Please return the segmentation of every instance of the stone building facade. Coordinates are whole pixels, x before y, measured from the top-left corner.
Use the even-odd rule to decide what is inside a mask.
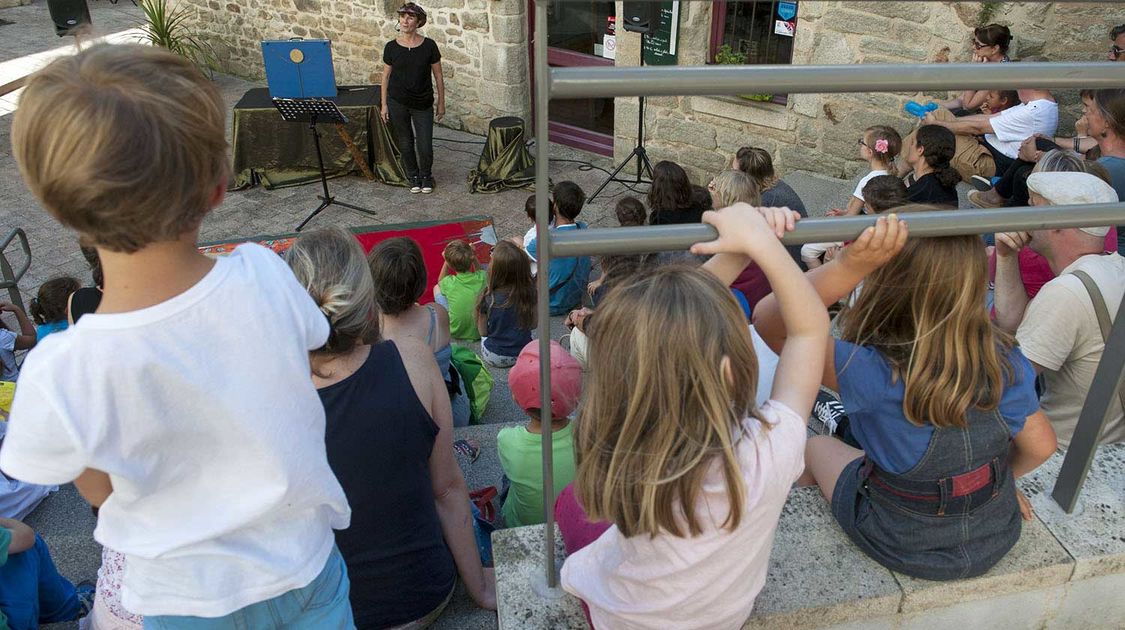
[[[1015,36],[1012,58],[1039,55],[1058,61],[1104,60],[1111,26],[1125,22],[1125,3],[808,1],[797,2],[792,47],[792,64],[935,63],[969,60],[973,27],[983,20],[1009,25]],[[945,94],[803,94],[761,103],[738,97],[664,97],[648,99],[645,115],[646,143],[652,160],[670,159],[681,163],[698,183],[725,166],[739,146],[756,145],[770,149],[780,170],[803,169],[838,177],[853,177],[866,166],[856,158],[856,141],[864,127],[887,123],[906,133],[914,123],[901,109],[908,98],[945,98]],[[483,135],[491,118],[513,114],[532,121],[528,0],[422,0],[431,20],[422,31],[441,46],[448,93],[445,125]],[[365,4],[354,0],[175,0],[194,8],[194,29],[217,46],[230,72],[262,77],[260,40],[296,37],[332,39],[339,84],[379,82],[382,45],[395,35],[394,11],[400,0],[377,0]],[[677,65],[700,65],[712,62],[715,49],[713,26],[721,2],[681,2],[679,9]],[[635,144],[638,111],[636,98],[614,98],[612,146],[615,159],[624,159]],[[617,32],[615,65],[637,65],[640,54],[640,35]],[[1080,108],[1076,91],[1058,94],[1063,107],[1061,130],[1071,128]],[[623,4],[615,4],[619,24]]]

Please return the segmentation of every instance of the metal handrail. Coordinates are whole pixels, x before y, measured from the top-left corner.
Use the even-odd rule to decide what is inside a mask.
[[[1058,63],[1023,62],[1003,64],[923,64],[782,65],[647,66],[639,67],[579,67],[551,68],[548,73],[551,99],[603,98],[607,97],[713,95],[759,92],[779,94],[869,92],[925,92],[938,90],[1039,88],[1044,89],[1095,89],[1125,87],[1125,68],[1114,62],[1084,63]]]
[[[1125,225],[1125,202],[1119,203],[1032,207],[1017,207],[981,210],[954,210],[911,213],[899,215],[906,221],[911,237],[934,237],[1012,231],[1031,231],[1043,229],[1119,225]],[[708,241],[718,237],[715,228],[705,224],[689,224],[577,230],[556,233],[551,236],[552,254],[557,257],[596,255],[622,255],[688,249],[695,243]],[[873,225],[877,216],[864,216],[803,219],[796,224],[796,229],[786,234],[780,241],[786,245],[854,240],[867,227]]]
[[[26,234],[22,228],[14,228],[0,244],[0,290],[8,289],[11,303],[23,310],[22,298],[18,286],[19,281],[29,269],[31,264],[31,251]],[[18,239],[26,259],[18,272],[13,270],[5,253],[8,247],[14,239]]]

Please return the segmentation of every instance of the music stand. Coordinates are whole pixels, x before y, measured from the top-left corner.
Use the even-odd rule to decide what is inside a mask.
[[[586,201],[591,202],[603,191],[610,182],[635,185],[645,183],[651,184],[653,169],[644,144],[644,130],[645,96],[639,96],[637,143],[630,154],[615,168],[609,176],[594,192]],[[636,177],[632,180],[618,178],[619,173],[635,159],[637,160],[636,171]],[[640,32],[641,49],[640,60],[640,66],[644,67],[645,45],[646,32]],[[643,180],[644,173],[647,173],[648,181]]]
[[[317,123],[346,124],[347,120],[336,104],[326,97],[335,97],[337,93],[330,44],[327,40],[262,41],[262,48],[268,83],[273,103],[286,122],[307,122],[313,135],[323,193],[319,198],[321,202],[295,229],[299,232],[311,220],[330,205],[337,205],[374,216],[375,212],[347,203],[336,201],[329,191]]]

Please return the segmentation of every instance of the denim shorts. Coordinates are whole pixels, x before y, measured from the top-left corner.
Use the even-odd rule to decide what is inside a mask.
[[[349,596],[349,582],[344,561],[339,551],[334,547],[321,573],[307,586],[289,591],[273,598],[247,606],[222,617],[214,618],[163,615],[144,617],[144,629],[149,630],[193,630],[197,629],[214,630],[251,630],[277,628],[303,628],[331,630],[351,629],[355,627]]]

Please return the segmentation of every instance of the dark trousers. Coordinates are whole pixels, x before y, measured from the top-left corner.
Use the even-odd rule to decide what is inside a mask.
[[[393,99],[388,99],[388,109],[391,127],[395,142],[400,152],[407,177],[412,183],[415,178],[432,178],[433,152],[432,142],[433,138],[434,113],[432,107],[425,109],[411,109]]]
[[[1003,174],[1017,159],[1006,156],[995,147],[990,144],[987,140],[981,138],[981,143],[992,155],[995,165],[995,173],[999,174]]]
[[[1029,192],[1027,188],[1027,179],[1036,164],[1017,159],[1016,158],[1003,173],[995,186],[996,193],[1008,200],[1007,205],[1013,207],[1021,207],[1029,204]]]

